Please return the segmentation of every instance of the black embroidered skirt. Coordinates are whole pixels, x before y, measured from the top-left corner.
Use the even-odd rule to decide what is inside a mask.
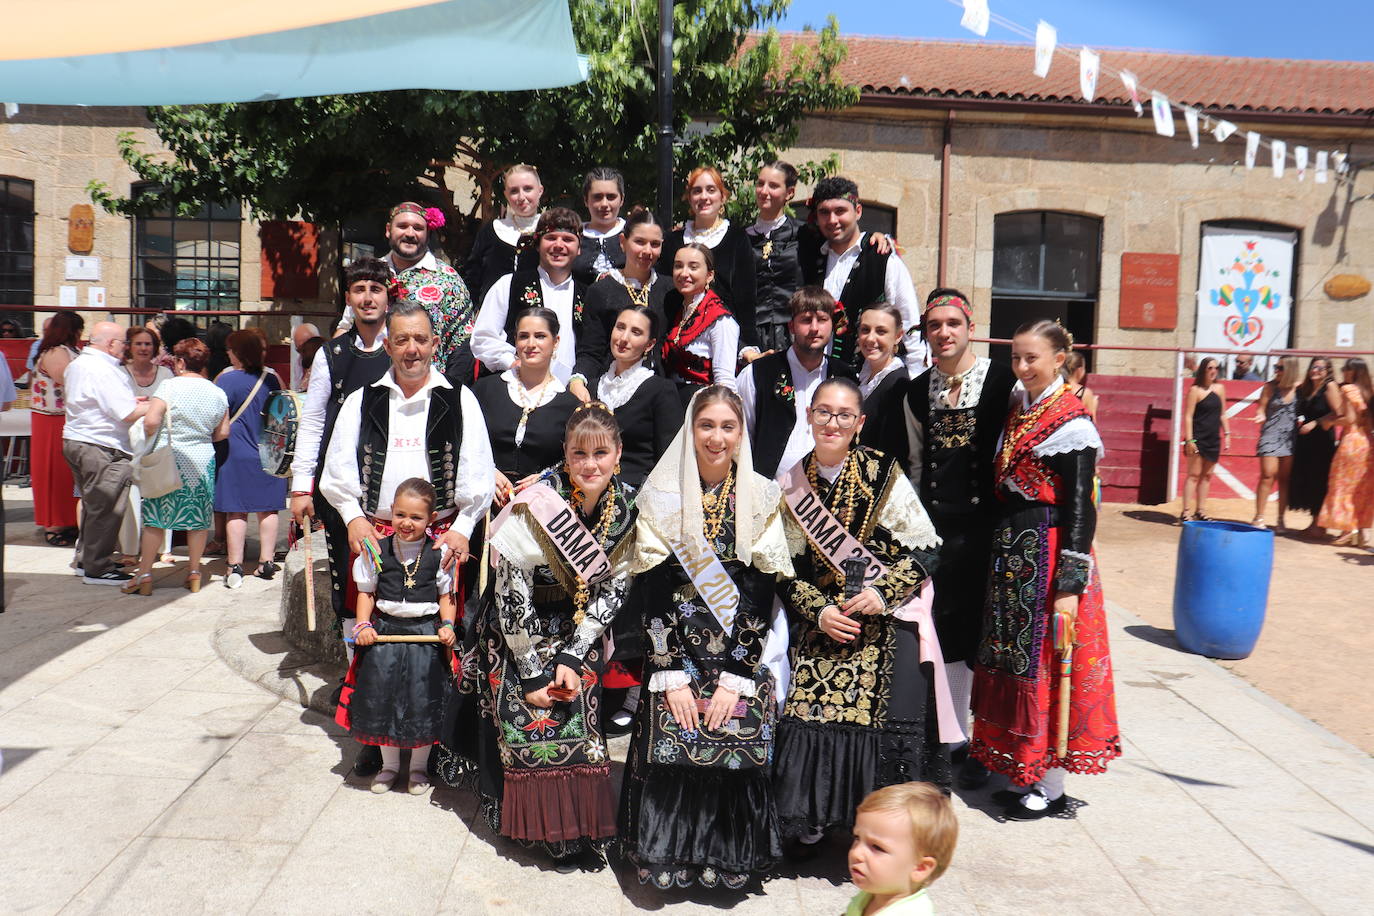
[[[439,643],[377,643],[357,650],[340,698],[336,718],[359,743],[410,748],[428,746],[439,740],[448,696],[452,686],[448,654]],[[434,635],[438,614],[415,618],[396,617],[377,612],[372,618],[378,635]]]

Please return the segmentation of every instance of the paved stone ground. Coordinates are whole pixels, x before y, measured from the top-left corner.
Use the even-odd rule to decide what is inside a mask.
[[[658,893],[642,888],[623,867],[591,875],[557,875],[538,857],[491,836],[475,817],[472,797],[452,789],[418,799],[396,791],[380,798],[345,773],[356,748],[328,719],[302,705],[322,700],[328,675],[282,643],[276,619],[279,585],[250,579],[235,593],[214,581],[196,596],[179,589],[180,569],[163,569],[151,599],[80,584],[65,566],[70,555],[37,542],[20,492],[8,491],[9,612],[0,617],[0,913],[296,913],[613,914],[655,909],[665,913],[838,914],[851,892],[843,881],[842,844],[800,874],[790,870],[756,894]],[[1374,851],[1374,767],[1367,756],[1214,664],[1161,644],[1146,624],[1113,602],[1110,620],[1126,754],[1106,777],[1069,779],[1069,794],[1080,800],[1069,817],[1021,825],[995,821],[984,792],[958,799],[962,839],[952,867],[934,890],[943,914],[1370,913],[1369,881]],[[1104,533],[1099,549],[1110,559],[1118,546]],[[1115,599],[1131,606],[1140,595],[1125,591]]]

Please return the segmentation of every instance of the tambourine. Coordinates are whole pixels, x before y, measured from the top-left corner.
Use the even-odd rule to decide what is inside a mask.
[[[282,478],[289,477],[294,458],[299,425],[303,410],[303,396],[297,392],[286,390],[278,390],[270,394],[263,410],[263,420],[259,437],[259,455],[262,468],[267,474]]]

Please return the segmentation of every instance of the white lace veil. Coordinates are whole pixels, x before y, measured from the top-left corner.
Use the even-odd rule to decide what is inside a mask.
[[[688,405],[684,421],[675,438],[648,477],[637,500],[639,511],[661,534],[678,539],[686,535],[698,535],[703,529],[702,491],[694,442],[694,416],[699,400],[724,386],[714,385],[696,391]],[[734,458],[736,465],[736,557],[746,564],[751,563],[753,545],[763,531],[770,512],[778,505],[777,486],[754,472],[748,432],[741,417],[741,439]]]

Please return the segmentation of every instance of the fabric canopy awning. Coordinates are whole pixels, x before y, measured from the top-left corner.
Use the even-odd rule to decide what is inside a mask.
[[[240,37],[150,49],[143,37],[205,35],[203,29],[149,27],[112,33],[110,47],[135,49],[74,56],[0,60],[0,100],[30,104],[131,106],[239,102],[396,89],[505,91],[570,85],[585,80],[585,62],[576,52],[566,0],[451,0],[426,3],[422,0],[271,0],[237,0],[228,6],[245,21],[229,24]],[[126,14],[129,7],[172,7],[170,0],[128,0],[108,7]],[[13,56],[18,34],[7,13],[7,37],[0,45],[0,56]],[[51,2],[45,27],[59,43],[68,23],[54,17]],[[83,27],[71,46],[94,49],[96,37]],[[338,14],[370,10],[374,13],[338,22]],[[56,0],[55,6],[90,6],[73,0]],[[292,27],[263,32],[281,21]],[[270,7],[291,7],[281,15]],[[34,46],[47,51],[52,40]]]

